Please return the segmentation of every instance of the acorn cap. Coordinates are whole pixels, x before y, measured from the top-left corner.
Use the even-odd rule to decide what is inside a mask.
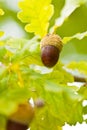
[[[17,109],[18,110],[14,110],[16,111],[12,114],[11,115],[9,118],[11,120],[15,122],[22,123],[20,124],[28,125],[32,120],[34,116],[34,108],[28,103],[23,103],[25,104],[20,104]]]
[[[61,51],[63,46],[61,37],[59,35],[55,34],[47,34],[41,41],[41,45],[40,43],[41,48],[48,45],[55,46],[57,48],[58,48],[59,51]]]

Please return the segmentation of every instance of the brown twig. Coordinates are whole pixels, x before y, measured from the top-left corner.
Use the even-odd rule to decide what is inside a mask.
[[[75,82],[78,82],[87,83],[87,77],[85,76],[83,76],[80,74],[81,75],[77,74],[79,75],[75,74],[76,73],[66,68],[64,68],[64,70],[73,76]]]
[[[87,82],[86,78],[84,77],[75,76],[74,74],[73,78],[74,76],[74,81],[77,82]]]

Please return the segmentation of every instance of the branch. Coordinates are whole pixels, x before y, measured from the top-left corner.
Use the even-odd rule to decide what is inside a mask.
[[[80,74],[81,75],[77,74],[79,75],[76,74],[72,71],[66,68],[64,68],[65,71],[69,73],[73,76],[75,82],[80,82],[87,83],[87,77],[85,76],[83,76]]]
[[[75,83],[76,82],[87,82],[86,78],[85,77],[81,77],[73,75]]]
[[[6,130],[27,130],[28,129],[28,125],[26,125],[16,122],[9,120],[7,122]]]

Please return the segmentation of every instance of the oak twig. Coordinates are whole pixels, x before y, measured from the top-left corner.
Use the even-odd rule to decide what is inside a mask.
[[[75,76],[74,74],[73,78],[74,76],[74,81],[77,82],[87,82],[86,78],[84,77]]]

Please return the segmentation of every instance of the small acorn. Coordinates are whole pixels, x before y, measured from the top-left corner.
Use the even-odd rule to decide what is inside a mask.
[[[31,122],[34,116],[34,109],[31,105],[30,103],[23,103],[25,104],[20,104],[17,109],[18,110],[14,110],[16,111],[8,117],[7,125],[6,126],[6,130],[27,130],[29,126],[29,125]]]
[[[41,47],[41,59],[42,61],[45,66],[50,68],[54,66],[57,62],[59,58],[59,55],[61,51],[63,46],[62,41],[62,39],[60,38],[61,37],[55,34],[50,34],[46,35],[41,41],[41,45],[40,43]]]
[[[7,124],[6,130],[27,130],[28,129],[28,125],[26,125],[19,123],[16,122],[11,120],[9,120],[8,119]]]

